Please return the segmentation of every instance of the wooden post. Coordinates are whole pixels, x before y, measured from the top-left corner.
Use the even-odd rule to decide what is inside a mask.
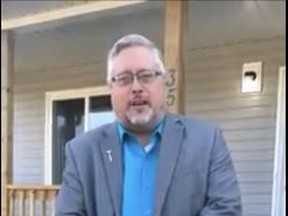
[[[13,72],[13,37],[12,32],[1,31],[1,61],[2,59],[1,68],[1,161],[1,200],[2,204],[1,211],[1,216],[5,216],[8,215],[9,208],[8,195],[7,185],[12,182],[12,170],[13,164],[12,164],[13,136]]]
[[[166,0],[165,23],[164,48],[164,57],[166,68],[166,72],[167,98],[166,103],[169,110],[171,112],[184,114],[184,99],[185,93],[184,70],[183,51],[185,39],[184,37],[185,35],[187,13],[188,6],[188,2],[183,0],[174,1]]]

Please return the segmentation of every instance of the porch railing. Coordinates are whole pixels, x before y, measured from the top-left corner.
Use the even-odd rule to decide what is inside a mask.
[[[27,185],[23,186],[17,185],[8,185],[7,187],[9,199],[8,197],[8,209],[7,216],[55,216],[55,200],[60,186],[53,185],[49,186],[41,185]]]

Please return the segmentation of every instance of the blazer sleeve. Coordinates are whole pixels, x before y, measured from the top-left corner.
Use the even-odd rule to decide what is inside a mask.
[[[210,157],[209,166],[207,195],[206,199],[205,204],[200,213],[200,216],[221,216],[225,215],[234,216],[241,216],[242,214],[241,198],[235,171],[233,166],[232,161],[221,132],[219,129],[216,129],[214,139],[213,145]]]
[[[79,173],[77,169],[77,165],[72,150],[71,143],[67,143],[65,147],[65,157],[66,155],[65,168],[63,174],[63,178],[62,182],[56,201],[56,216],[86,216],[85,205],[84,200],[83,189],[79,177]]]

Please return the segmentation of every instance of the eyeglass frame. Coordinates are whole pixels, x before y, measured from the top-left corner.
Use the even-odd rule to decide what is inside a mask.
[[[131,71],[125,71],[120,73],[116,75],[111,78],[111,82],[116,84],[116,85],[120,87],[124,87],[129,86],[134,83],[135,78],[141,84],[149,84],[153,82],[159,76],[164,75],[164,73],[160,71],[156,70],[142,69],[143,70],[139,70],[135,73],[134,73]],[[127,75],[131,76],[129,78],[131,78],[128,83],[122,83],[124,84],[117,83],[117,77],[121,76],[126,75]],[[141,74],[145,73],[146,72],[152,72],[149,74],[153,75],[152,79],[151,80],[147,82],[148,81],[141,80]],[[145,79],[145,77],[142,77],[142,79]],[[127,78],[129,77],[125,77]]]

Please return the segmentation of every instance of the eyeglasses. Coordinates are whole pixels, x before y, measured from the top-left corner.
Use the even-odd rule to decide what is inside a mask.
[[[153,82],[156,78],[157,77],[163,75],[163,73],[159,71],[147,70],[141,70],[134,74],[133,73],[129,71],[121,73],[113,77],[112,77],[111,81],[117,85],[118,86],[122,87],[130,85],[134,82],[135,76],[137,80],[137,81],[142,84],[148,84]]]

